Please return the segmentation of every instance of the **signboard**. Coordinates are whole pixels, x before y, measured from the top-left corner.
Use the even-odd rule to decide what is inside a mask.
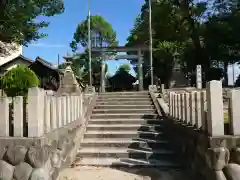
[[[202,72],[201,65],[197,65],[196,70],[196,85],[198,89],[202,89]]]

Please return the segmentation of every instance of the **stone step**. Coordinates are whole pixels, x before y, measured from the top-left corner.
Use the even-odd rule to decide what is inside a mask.
[[[162,125],[151,125],[131,124],[90,124],[87,126],[87,130],[118,130],[128,130],[132,131],[136,130],[141,131],[159,131],[163,130],[164,126]]]
[[[77,157],[75,162],[74,165],[79,166],[104,166],[109,167],[107,166],[114,167],[137,167],[142,168],[146,167],[147,168],[152,167],[150,168],[166,169],[170,169],[168,168],[175,169],[180,169],[180,168],[179,164],[170,161],[164,160],[153,160],[155,159],[147,160],[138,159],[126,158],[85,158]]]
[[[137,95],[141,94],[144,94],[145,95],[149,94],[149,91],[127,91],[125,92],[109,92],[99,93],[99,95],[114,95],[112,96],[119,95],[131,95],[134,94],[132,95],[139,94]]]
[[[152,100],[138,101],[137,102],[133,101],[118,101],[114,100],[116,101],[98,101],[96,102],[96,106],[101,105],[137,105],[135,104],[140,105],[153,105],[153,104]]]
[[[134,119],[135,118],[129,119],[119,119],[115,118],[117,119],[92,119],[88,121],[89,126],[91,124],[101,125],[112,124],[119,124],[117,125],[124,124],[134,124],[149,125],[153,125],[164,124],[165,122],[164,120],[160,119],[138,119],[140,118]]]
[[[155,119],[159,118],[159,115],[155,113],[130,113],[122,114],[124,113],[118,114],[114,113],[112,114],[108,113],[110,114],[103,114],[97,113],[99,114],[92,114],[91,119],[117,119],[121,118],[130,119],[137,119],[135,118],[144,119]]]
[[[155,109],[155,106],[153,105],[141,105],[135,104],[137,105],[130,105],[132,104],[128,105],[129,104],[123,105],[119,104],[115,105],[109,105],[105,104],[107,105],[102,104],[104,105],[99,105],[95,106],[95,109]]]
[[[123,131],[86,131],[85,135],[84,133],[84,138],[139,138],[154,139],[154,140],[158,139],[162,139],[166,137],[166,135],[164,133],[160,132],[156,132],[134,131],[125,131],[121,130]]]
[[[132,101],[136,103],[136,105],[138,101],[150,101],[152,100],[148,97],[137,98],[131,97],[122,98],[124,97],[119,98],[113,97],[111,98],[103,99],[99,99],[95,100],[98,102],[102,102],[102,101],[106,102],[110,102],[119,101],[123,103],[126,102]]]
[[[81,145],[83,147],[109,147],[132,148],[143,148],[151,150],[152,149],[166,148],[170,148],[171,146],[168,140],[154,140],[150,139],[134,138],[135,139],[127,138],[103,138],[105,139],[97,138],[85,138]]]
[[[97,97],[97,101],[108,101],[112,99],[118,100],[118,99],[122,100],[126,100],[133,99],[133,100],[138,99],[151,100],[151,97],[149,96],[143,95],[145,96],[133,96],[129,95],[131,96],[113,96],[111,97],[107,96],[103,96]]]
[[[144,159],[146,160],[151,159],[164,159],[168,160],[170,159],[172,160],[176,158],[176,156],[174,152],[167,149],[159,149],[153,150],[143,149],[123,148],[118,147],[116,148],[112,147],[114,148],[102,147],[103,148],[96,147],[98,148],[83,148],[78,150],[78,157],[96,157],[96,158],[100,157],[104,157],[125,158]]]
[[[94,109],[92,113],[95,114],[129,114],[133,112],[137,114],[137,113],[148,114],[154,113],[158,112],[154,109],[149,109],[149,108],[147,109]]]
[[[146,97],[151,98],[150,94],[115,94],[111,95],[98,95],[98,98],[112,98],[116,97],[125,98],[129,97],[132,98],[130,97],[139,98],[143,98],[141,97],[145,98]]]

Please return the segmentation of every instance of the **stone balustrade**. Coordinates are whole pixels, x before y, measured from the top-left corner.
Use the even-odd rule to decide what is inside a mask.
[[[96,97],[94,93],[86,98],[81,92],[79,93],[62,95],[58,95],[54,92],[46,91],[37,87],[29,89],[27,97],[18,96],[12,98],[4,96],[0,97],[0,113],[1,117],[0,126],[0,178],[6,180],[30,180],[40,179],[45,180],[53,180],[57,179],[58,175],[62,168],[66,168],[74,161],[82,140],[86,127],[87,122],[91,114],[95,101]]]
[[[170,126],[172,134],[170,135],[173,141],[173,145],[178,152],[180,161],[187,167],[190,168],[192,173],[199,175],[202,179],[217,180],[240,180],[240,155],[239,151],[240,133],[240,113],[239,109],[240,105],[240,89],[235,89],[229,90],[228,95],[229,99],[228,114],[229,117],[226,123],[226,118],[224,123],[224,114],[222,86],[221,81],[212,81],[207,83],[206,90],[194,90],[187,92],[177,92],[169,91],[169,112],[168,114]],[[227,122],[228,126],[225,126]]]
[[[81,120],[83,105],[83,99],[81,94],[77,95],[56,96],[52,95],[40,88],[34,87],[29,90],[27,98],[20,96],[15,97],[10,101],[11,98],[7,97],[0,97],[0,112],[1,116],[0,127],[0,137],[7,137],[11,136],[16,137],[42,137],[43,135],[65,126],[77,120]]]

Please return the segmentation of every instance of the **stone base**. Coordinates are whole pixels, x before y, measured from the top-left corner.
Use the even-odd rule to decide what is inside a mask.
[[[149,85],[149,91],[153,92],[157,92],[158,90],[157,91],[157,86],[155,85]]]
[[[95,92],[95,87],[93,86],[87,86],[84,91],[85,94],[94,94]]]

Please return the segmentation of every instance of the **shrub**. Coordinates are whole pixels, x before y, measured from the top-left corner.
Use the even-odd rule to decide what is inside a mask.
[[[24,65],[18,65],[17,67],[12,69],[5,74],[2,78],[1,86],[7,95],[8,96],[12,97],[17,96],[23,96],[27,94],[29,88],[34,87],[39,85],[39,80],[35,73]]]

